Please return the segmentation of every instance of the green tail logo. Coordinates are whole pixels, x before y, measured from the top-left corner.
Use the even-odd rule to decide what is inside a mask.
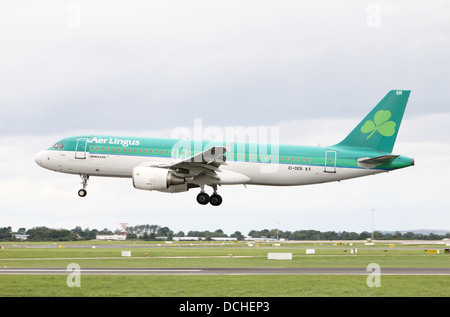
[[[368,119],[361,128],[361,132],[365,134],[370,133],[367,137],[368,140],[377,130],[382,136],[391,137],[395,132],[396,123],[393,121],[388,121],[391,116],[391,112],[387,110],[379,110],[375,115],[373,121]]]

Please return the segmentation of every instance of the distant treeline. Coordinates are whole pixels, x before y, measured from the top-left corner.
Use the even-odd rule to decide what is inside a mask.
[[[290,231],[279,231],[276,229],[269,230],[264,228],[264,230],[258,231],[254,230],[250,231],[248,235],[254,238],[266,237],[290,240],[366,240],[372,238],[372,233],[365,231],[360,233],[343,231],[343,232],[328,231],[324,232],[313,230],[300,230],[292,232]],[[418,234],[411,232],[402,233],[398,231],[394,233],[383,233],[379,231],[373,231],[373,240],[441,240],[445,238],[450,238],[450,233],[446,233],[445,235],[441,235],[432,233],[426,235],[424,234]]]
[[[90,240],[95,239],[97,235],[106,235],[114,233],[107,229],[100,231],[96,229],[91,230],[87,228],[83,230],[81,227],[77,227],[71,230],[65,229],[53,229],[44,226],[40,227],[35,227],[31,229],[21,228],[16,232],[12,232],[11,227],[6,227],[0,228],[0,241],[18,241],[22,240],[16,236],[27,236],[26,241],[67,241],[86,240]]]
[[[26,241],[68,241],[91,240],[96,239],[96,235],[110,235],[123,233],[119,230],[112,231],[106,228],[100,231],[96,229],[83,229],[78,226],[71,230],[65,229],[52,229],[44,226],[42,227],[35,227],[31,229],[21,228],[16,232],[12,232],[11,227],[6,227],[0,228],[0,241],[20,241],[20,235],[27,235]],[[372,238],[372,233],[365,231],[360,233],[343,231],[343,232],[328,231],[324,232],[313,230],[284,231],[276,229],[266,229],[262,230],[252,230],[247,235],[252,238],[263,238],[293,240],[366,240]],[[157,225],[139,225],[132,227],[127,227],[125,230],[128,240],[144,240],[148,241],[165,239],[172,240],[176,237],[199,237],[209,240],[214,237],[226,237],[235,238],[238,240],[244,240],[245,238],[241,232],[237,231],[229,236],[220,229],[213,232],[209,231],[190,231],[186,234],[182,231],[175,233],[167,227],[161,227]],[[409,232],[403,233],[399,232],[391,233],[383,233],[379,231],[374,231],[373,236],[374,240],[441,240],[445,238],[450,238],[450,233],[442,234],[433,234],[435,233],[424,234]]]

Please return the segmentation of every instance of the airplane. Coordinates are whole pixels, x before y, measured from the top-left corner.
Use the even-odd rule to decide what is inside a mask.
[[[173,193],[184,192],[194,188],[199,188],[200,192],[197,196],[197,202],[202,205],[210,204],[218,207],[223,201],[216,188],[222,185],[253,185],[290,186],[314,184],[338,181],[386,172],[415,165],[413,159],[405,156],[391,154],[396,139],[410,93],[410,90],[391,90],[342,141],[334,145],[322,147],[234,142],[155,138],[151,138],[105,135],[79,135],[61,139],[51,147],[38,153],[34,161],[41,167],[57,172],[80,175],[83,188],[78,191],[80,198],[87,195],[86,187],[90,176],[130,178],[135,189]],[[205,192],[205,185],[213,188],[212,196]]]

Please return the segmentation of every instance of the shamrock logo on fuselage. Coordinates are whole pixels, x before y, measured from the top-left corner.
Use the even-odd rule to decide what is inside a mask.
[[[395,131],[396,123],[393,121],[388,121],[391,116],[391,112],[387,110],[379,110],[374,117],[374,121],[368,119],[361,128],[361,132],[365,134],[370,133],[367,137],[368,140],[377,130],[381,135],[388,137],[394,135]]]

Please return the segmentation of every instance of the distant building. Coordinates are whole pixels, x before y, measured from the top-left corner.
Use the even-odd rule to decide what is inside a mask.
[[[173,240],[176,241],[204,241],[207,239],[204,237],[173,237]],[[211,237],[211,240],[216,241],[236,241],[237,239],[237,238],[219,237]]]
[[[198,237],[173,237],[173,240],[176,241],[197,241],[201,239]]]
[[[216,241],[237,241],[237,238],[220,237],[211,237],[211,240]]]
[[[97,235],[96,238],[98,240],[126,240],[127,235],[120,235],[114,234],[116,235]]]
[[[277,239],[264,237],[255,238],[251,237],[245,237],[246,242],[247,241],[264,242],[272,242],[277,241]]]

